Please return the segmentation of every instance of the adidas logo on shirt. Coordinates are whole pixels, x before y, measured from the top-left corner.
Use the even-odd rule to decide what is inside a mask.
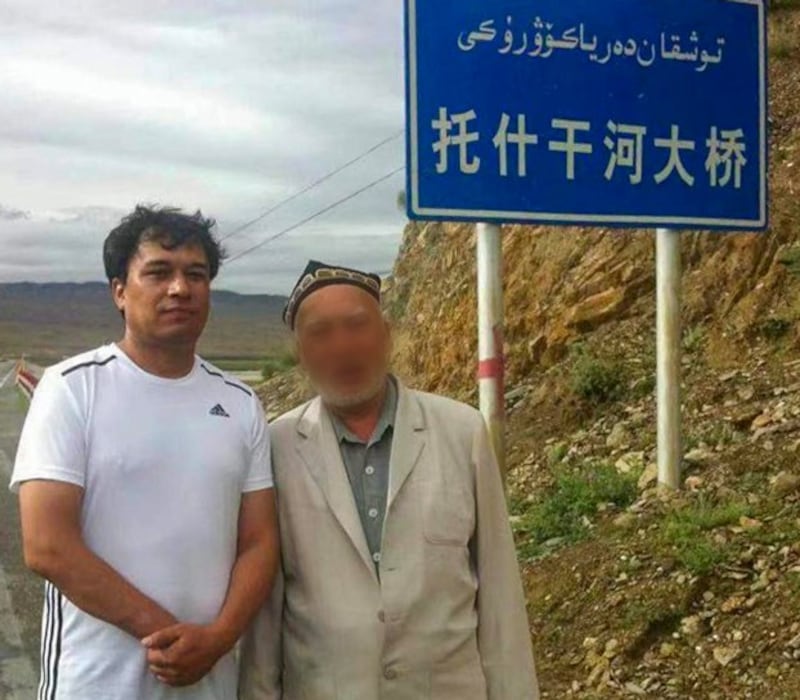
[[[209,414],[214,416],[225,417],[230,417],[221,404],[217,404],[212,408],[210,409]]]

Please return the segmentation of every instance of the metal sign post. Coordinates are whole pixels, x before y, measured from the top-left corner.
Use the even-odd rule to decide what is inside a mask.
[[[767,83],[766,0],[660,0],[654,4],[636,0],[448,0],[406,0],[407,208],[410,220],[477,221],[481,289],[480,402],[502,461],[502,326],[499,322],[499,224],[513,224],[658,228],[658,455],[660,483],[676,489],[680,482],[680,237],[674,229],[764,230],[767,226]]]
[[[480,410],[486,421],[504,483],[506,478],[505,459],[505,407],[503,343],[504,339],[503,294],[503,271],[501,229],[499,224],[479,223],[476,228],[477,244],[478,314],[479,367],[478,372]]]
[[[681,235],[679,231],[668,229],[658,229],[656,235],[657,323],[657,456],[659,484],[670,489],[678,489],[680,485],[682,453],[680,384],[681,378],[681,253],[680,249]]]

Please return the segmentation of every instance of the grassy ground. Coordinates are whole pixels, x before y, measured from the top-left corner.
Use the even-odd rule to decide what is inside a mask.
[[[227,372],[236,372],[261,371],[266,359],[263,357],[244,357],[234,358],[228,357],[220,358],[211,356],[206,358],[220,369]]]
[[[294,352],[290,349],[282,349],[278,348],[266,356],[256,357],[208,357],[209,360],[222,370],[247,375],[257,373],[257,377],[253,378],[253,382],[258,383],[293,368],[297,363]]]

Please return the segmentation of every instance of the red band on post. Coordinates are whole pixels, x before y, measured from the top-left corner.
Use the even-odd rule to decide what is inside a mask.
[[[490,358],[492,359],[480,360],[478,368],[478,379],[497,379],[502,377],[504,372],[504,358],[502,357]]]

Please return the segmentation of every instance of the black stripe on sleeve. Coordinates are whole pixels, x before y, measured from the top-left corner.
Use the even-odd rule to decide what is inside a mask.
[[[71,373],[77,370],[88,367],[93,366],[104,366],[106,365],[117,357],[116,355],[112,355],[104,360],[100,361],[90,361],[78,364],[63,371],[61,376],[66,376]]]
[[[238,389],[243,392],[249,396],[253,396],[252,395],[251,391],[240,385],[229,381],[225,380],[224,383],[230,386]]]
[[[210,375],[219,377],[220,378],[224,379],[224,375],[219,372],[213,371],[209,369],[206,365],[201,363],[201,367]]]
[[[226,379],[222,373],[214,371],[208,368],[205,364],[201,363],[201,367],[207,374],[221,378],[226,385],[233,387],[240,390],[249,396],[253,396],[252,392],[243,386],[237,383],[232,382]]]

